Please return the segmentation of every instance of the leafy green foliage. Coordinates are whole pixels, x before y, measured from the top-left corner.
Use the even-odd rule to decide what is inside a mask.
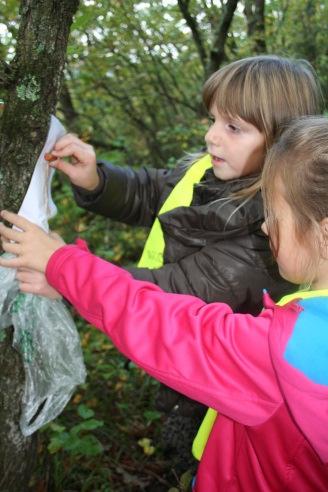
[[[153,481],[163,484],[165,491],[176,484],[176,479],[169,480],[164,476],[170,465],[163,456],[159,444],[159,433],[162,416],[154,410],[154,398],[157,391],[158,383],[133,364],[127,364],[126,359],[119,354],[108,339],[78,318],[76,320],[80,333],[88,374],[86,383],[80,386],[63,414],[43,429],[39,434],[39,467],[32,484],[35,490],[43,479],[46,468],[51,479],[51,490],[61,492],[65,490],[92,492],[96,490],[123,492],[142,490]]]
[[[163,165],[171,157],[178,158],[181,154],[181,148],[199,147],[202,143],[202,131],[199,131],[197,137],[185,131],[187,121],[192,121],[194,129],[201,102],[200,95],[202,80],[202,73],[198,57],[190,56],[191,39],[187,29],[182,27],[181,16],[176,6],[165,6],[159,1],[149,3],[147,8],[140,8],[144,4],[129,1],[111,4],[110,11],[106,2],[97,2],[97,6],[85,2],[78,15],[72,33],[72,43],[69,55],[68,83],[75,102],[88,117],[86,124],[81,120],[80,131],[92,140],[95,133],[97,141],[107,142],[110,148],[120,138],[125,151],[126,161],[135,163],[148,162],[154,166]],[[81,25],[84,33],[81,38]]]
[[[85,405],[80,405],[78,408],[78,415],[84,419],[81,423],[75,425],[67,431],[65,426],[52,423],[49,426],[52,433],[48,447],[48,451],[52,454],[62,450],[66,451],[73,455],[94,456],[101,454],[103,451],[103,447],[97,438],[89,432],[103,426],[104,422],[96,419],[90,418],[94,415],[94,411],[90,409]]]

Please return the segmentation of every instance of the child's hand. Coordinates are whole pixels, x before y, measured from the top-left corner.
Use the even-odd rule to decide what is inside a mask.
[[[60,299],[63,297],[54,288],[49,285],[44,274],[37,271],[24,268],[17,269],[16,277],[19,283],[19,287],[21,292],[30,293],[49,298],[50,299]]]
[[[49,166],[53,167],[67,175],[71,182],[75,185],[90,191],[94,190],[99,185],[99,178],[97,170],[96,157],[95,151],[91,145],[85,143],[76,136],[72,134],[67,134],[57,141],[51,154],[58,159],[52,161],[50,156],[45,158],[49,161]],[[65,157],[72,157],[71,162],[68,162],[61,159]]]
[[[1,217],[16,226],[20,231],[7,227],[2,223],[0,223],[0,231],[2,243],[4,251],[16,255],[16,258],[8,259],[0,257],[0,266],[16,268],[26,268],[36,270],[44,273],[49,259],[54,252],[65,244],[63,240],[58,235],[45,233],[42,229],[21,216],[7,211],[1,211]]]

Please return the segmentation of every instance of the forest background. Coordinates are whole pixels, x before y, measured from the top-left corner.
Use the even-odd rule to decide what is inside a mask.
[[[118,165],[172,167],[187,152],[200,150],[208,122],[201,103],[201,90],[204,80],[221,65],[242,57],[264,53],[307,59],[318,72],[327,108],[328,88],[328,1],[304,0],[259,0],[251,1],[167,0],[150,2],[82,0],[72,27],[65,74],[57,114],[68,130],[77,134],[96,148],[98,158],[106,159]],[[88,374],[87,382],[78,388],[63,414],[40,433],[38,446],[39,464],[31,482],[31,490],[38,492],[73,492],[168,491],[187,490],[190,477],[188,470],[183,473],[172,471],[169,457],[163,454],[160,443],[161,414],[155,410],[154,400],[157,384],[118,354],[108,339],[75,317],[80,332]],[[69,243],[79,236],[87,240],[93,252],[121,266],[138,262],[147,231],[128,227],[83,211],[75,205],[70,186],[64,178],[57,174],[53,183],[53,196],[59,211],[51,225]],[[15,43],[19,20],[18,10],[19,2],[15,0],[0,0],[0,58],[9,62],[15,54]]]

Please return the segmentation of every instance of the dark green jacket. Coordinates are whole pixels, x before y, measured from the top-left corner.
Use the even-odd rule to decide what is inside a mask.
[[[256,314],[261,310],[262,300],[262,289],[267,288],[273,298],[279,299],[284,294],[295,290],[295,286],[290,285],[279,277],[277,267],[272,257],[267,239],[260,229],[263,219],[263,207],[260,193],[236,211],[241,202],[221,200],[245,185],[246,178],[224,182],[216,178],[211,168],[205,174],[200,184],[195,186],[192,203],[189,207],[179,207],[162,215],[160,219],[165,238],[164,267],[153,270],[145,268],[128,268],[135,278],[149,281],[158,285],[164,290],[170,292],[192,294],[208,302],[220,301],[227,303],[236,311]],[[78,205],[88,210],[125,223],[150,227],[163,203],[186,169],[183,165],[171,170],[141,169],[137,171],[127,168],[116,167],[105,163],[99,163],[101,183],[96,191],[91,193],[75,187],[74,194]]]

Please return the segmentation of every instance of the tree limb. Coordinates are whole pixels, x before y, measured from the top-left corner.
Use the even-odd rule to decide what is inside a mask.
[[[264,13],[265,9],[265,0],[246,0],[245,3],[244,11],[247,23],[247,33],[248,37],[252,39],[252,50],[256,54],[260,54],[266,52],[265,31],[265,17]]]
[[[227,0],[222,12],[221,20],[215,33],[210,54],[209,62],[206,68],[206,73],[207,77],[214,72],[219,69],[225,57],[225,45],[230,27],[239,0]]]
[[[208,57],[204,42],[196,20],[191,14],[189,8],[189,0],[178,0],[178,5],[181,12],[187,24],[191,31],[201,63],[205,71],[208,61]]]

